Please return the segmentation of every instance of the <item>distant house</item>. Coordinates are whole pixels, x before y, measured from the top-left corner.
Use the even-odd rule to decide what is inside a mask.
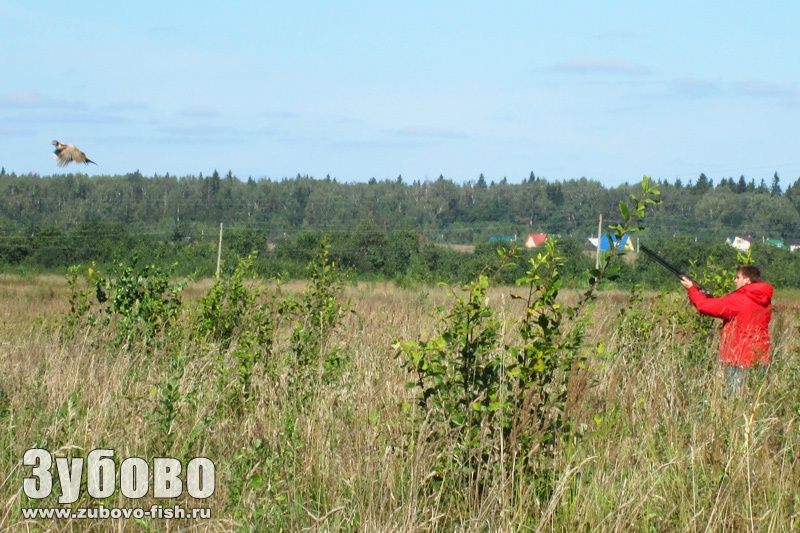
[[[618,251],[626,250],[631,251],[635,250],[634,246],[633,239],[629,238],[629,234],[625,234],[620,240],[614,235],[611,236],[612,241]],[[589,237],[588,240],[592,245],[592,246],[601,251],[611,251],[611,245],[607,234],[603,234],[600,240],[595,237]]]
[[[799,249],[800,249],[800,240],[794,240],[790,241],[787,241],[786,244],[790,252],[793,252]]]
[[[512,243],[516,241],[516,235],[491,235],[489,238],[489,242],[495,243],[499,242],[506,243]]]
[[[726,239],[726,243],[738,250],[744,252],[748,251],[754,239],[750,236],[734,236],[734,237]]]
[[[547,240],[547,234],[543,233],[529,233],[523,245],[527,248],[535,248],[544,244]]]
[[[774,246],[780,249],[785,249],[786,247],[785,243],[784,243],[783,239],[766,239],[766,243],[770,245]]]

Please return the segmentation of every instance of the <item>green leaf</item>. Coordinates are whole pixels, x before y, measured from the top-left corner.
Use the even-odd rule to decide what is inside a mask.
[[[619,211],[622,216],[623,219],[627,221],[630,220],[631,216],[630,211],[628,208],[628,204],[626,204],[624,200],[620,200],[619,203]]]

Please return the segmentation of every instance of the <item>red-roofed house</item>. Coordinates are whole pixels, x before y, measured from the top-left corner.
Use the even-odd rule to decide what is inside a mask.
[[[543,233],[532,233],[527,236],[524,244],[526,248],[534,248],[540,246],[546,242],[547,238],[547,234]]]

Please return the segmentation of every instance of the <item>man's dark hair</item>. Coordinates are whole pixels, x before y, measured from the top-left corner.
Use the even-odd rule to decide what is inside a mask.
[[[737,268],[736,273],[748,278],[752,282],[757,282],[761,281],[761,273],[758,267],[751,265],[744,265]]]

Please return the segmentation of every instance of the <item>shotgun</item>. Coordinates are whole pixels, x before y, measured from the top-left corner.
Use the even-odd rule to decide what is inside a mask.
[[[679,278],[686,277],[706,296],[712,296],[710,292],[701,286],[698,282],[681,271],[651,249],[640,243],[639,249],[649,257],[674,274]]]

